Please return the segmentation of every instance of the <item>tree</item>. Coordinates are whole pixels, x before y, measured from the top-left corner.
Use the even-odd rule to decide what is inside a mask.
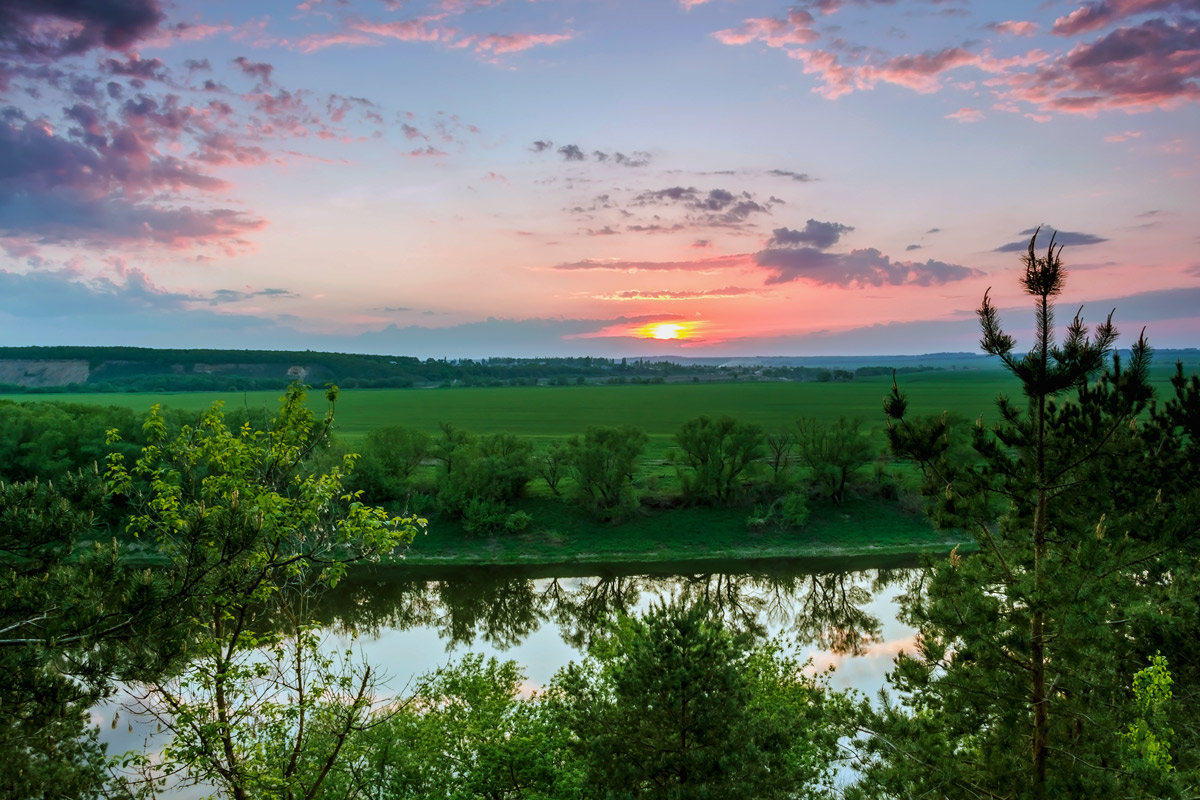
[[[600,519],[615,520],[627,514],[634,506],[632,482],[636,461],[649,439],[642,429],[627,425],[616,427],[589,426],[582,440],[573,436],[567,443],[567,458],[576,487],[575,496],[578,501]]]
[[[816,796],[829,779],[837,745],[840,700],[803,675],[802,665],[783,653],[777,643],[763,643],[751,634],[731,631],[703,602],[686,605],[678,601],[655,606],[641,618],[620,617],[608,639],[595,640],[583,665],[572,664],[557,677],[550,696],[560,698],[563,723],[574,733],[574,743],[586,773],[585,796],[612,798],[788,798]]]
[[[305,404],[305,389],[293,384],[282,399],[279,413],[268,430],[227,428],[219,403],[171,438],[156,407],[144,425],[149,442],[131,466],[118,452],[109,461],[108,476],[114,491],[125,494],[133,509],[128,526],[134,535],[151,539],[170,564],[167,574],[184,615],[190,661],[182,672],[148,680],[149,705],[175,736],[164,752],[164,769],[183,768],[192,779],[215,783],[235,799],[256,796],[313,797],[336,762],[346,735],[359,723],[370,698],[370,671],[334,673],[315,648],[309,625],[311,600],[322,588],[337,583],[351,562],[374,559],[411,539],[421,521],[394,517],[345,493],[341,481],[354,462],[349,455],[342,468],[319,474],[308,472],[306,459],[318,451],[331,425],[336,388],[326,393],[331,407],[319,427]],[[281,702],[292,691],[293,703]]]
[[[741,423],[726,414],[715,420],[704,415],[686,422],[675,436],[687,470],[680,473],[685,493],[705,503],[730,503],[738,496],[741,482],[763,450],[764,434],[761,426],[751,423]]]
[[[160,654],[176,651],[171,602],[158,575],[127,567],[114,542],[78,548],[80,537],[94,535],[93,521],[103,502],[104,487],[96,475],[72,474],[55,483],[35,481],[0,485],[0,673],[0,782],[14,797],[94,797],[107,780],[107,759],[88,715],[89,707],[112,693],[116,680],[140,678],[165,666]]]
[[[424,431],[403,426],[395,425],[369,431],[359,451],[359,459],[349,481],[352,488],[362,491],[365,498],[376,502],[401,499],[406,494],[410,477],[415,470],[431,452],[432,444],[430,435]]]
[[[796,450],[800,458],[812,471],[814,481],[823,487],[830,498],[839,506],[844,502],[847,484],[855,472],[872,461],[876,454],[876,450],[869,437],[862,429],[862,420],[842,417],[831,425],[822,426],[815,419],[803,418],[797,421]]]
[[[364,788],[366,796],[403,800],[489,800],[499,798],[538,800],[568,800],[579,796],[581,777],[566,745],[567,732],[553,722],[540,695],[522,696],[525,677],[516,663],[469,653],[458,661],[418,680],[416,691],[386,719],[357,735],[353,744],[357,763],[352,773],[336,777],[334,786],[355,784]]]
[[[1077,314],[1059,345],[1053,341],[1053,299],[1061,292],[1065,271],[1052,239],[1044,257],[1035,252],[1036,233],[1024,258],[1023,286],[1035,305],[1036,339],[1028,355],[1014,356],[1015,341],[1003,331],[987,293],[979,310],[983,350],[997,357],[1018,381],[1027,401],[1024,409],[1002,396],[997,402],[1000,420],[993,428],[975,425],[972,459],[953,459],[947,419],[906,419],[907,402],[896,386],[886,404],[892,448],[921,466],[930,510],[940,526],[971,532],[980,552],[931,564],[921,591],[910,592],[905,601],[906,614],[919,631],[917,654],[900,656],[890,679],[903,705],[887,703],[870,717],[860,794],[871,796],[1031,797],[1120,795],[1128,782],[1118,736],[1131,714],[1128,688],[1149,644],[1179,639],[1179,612],[1196,602],[1197,515],[1194,489],[1200,462],[1180,460],[1194,455],[1196,426],[1185,428],[1186,419],[1199,418],[1200,404],[1181,390],[1165,408],[1149,414],[1148,347],[1143,337],[1133,346],[1127,369],[1116,356],[1105,366],[1118,332],[1109,317],[1091,335]]]
[[[793,432],[784,428],[766,436],[765,441],[769,451],[769,461],[772,471],[772,480],[775,485],[781,485],[786,474],[792,448],[795,442],[795,436]]]
[[[437,501],[441,511],[463,520],[464,527],[470,533],[491,534],[504,529],[514,517],[510,508],[511,503],[521,497],[534,474],[531,442],[506,432],[476,437],[444,425],[445,438],[442,456],[444,471],[439,475]]]

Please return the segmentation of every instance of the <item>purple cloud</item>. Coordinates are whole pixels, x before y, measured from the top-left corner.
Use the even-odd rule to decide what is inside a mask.
[[[771,271],[766,280],[767,285],[803,280],[819,284],[846,287],[897,285],[936,285],[984,275],[980,270],[930,259],[924,263],[893,260],[874,248],[854,250],[847,254],[829,253],[809,247],[782,249],[766,249],[754,255],[755,264]]]
[[[1018,235],[1026,238],[1005,244],[995,248],[995,252],[1026,252],[1029,245],[1029,238],[1040,231],[1039,238],[1043,244],[1048,244],[1053,236],[1056,245],[1083,246],[1101,243],[1108,241],[1107,239],[1093,234],[1056,230],[1052,227],[1044,225],[1040,228],[1029,228],[1022,231]]]
[[[10,0],[0,4],[0,53],[8,53],[26,60],[48,60],[63,56],[80,54],[99,47],[115,50],[124,50],[155,32],[165,16],[159,0]]]
[[[852,231],[853,227],[834,222],[823,222],[809,218],[804,229],[799,231],[784,227],[775,229],[772,237],[768,244],[768,248],[777,248],[807,245],[823,250],[835,245],[844,233]]]

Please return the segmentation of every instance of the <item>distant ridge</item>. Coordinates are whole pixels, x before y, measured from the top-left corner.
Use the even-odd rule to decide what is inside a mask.
[[[918,355],[788,356],[717,357],[672,355],[625,358],[570,357],[459,359],[419,359],[414,357],[305,351],[184,349],[115,347],[56,346],[48,347],[0,347],[0,393],[239,391],[282,388],[294,380],[318,387],[331,382],[345,388],[424,388],[466,386],[560,386],[584,384],[747,381],[844,381],[899,372],[999,369],[998,359],[975,353],[949,352]],[[1193,369],[1200,361],[1200,349],[1155,351],[1159,366],[1180,360]]]

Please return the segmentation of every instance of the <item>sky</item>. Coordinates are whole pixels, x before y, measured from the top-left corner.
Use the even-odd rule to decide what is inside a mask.
[[[1200,1],[760,0],[204,0],[0,0],[0,346],[65,344],[323,350],[433,357],[850,355],[978,350],[975,311],[987,290],[1019,344],[1028,342],[1030,303],[1019,292],[1021,258],[1036,230],[1041,255],[1054,235],[1069,273],[1058,316],[1100,322],[1111,310],[1127,346],[1143,326],[1157,347],[1200,347]]]

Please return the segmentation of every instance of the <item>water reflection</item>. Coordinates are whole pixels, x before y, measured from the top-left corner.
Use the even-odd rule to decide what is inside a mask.
[[[901,594],[916,577],[917,570],[891,563],[855,570],[807,571],[804,563],[776,563],[750,571],[693,571],[653,574],[607,570],[607,574],[588,576],[540,575],[534,570],[515,568],[483,568],[436,571],[399,566],[357,570],[326,596],[319,610],[320,621],[347,638],[377,638],[386,632],[420,628],[435,631],[448,652],[482,642],[499,651],[523,642],[550,622],[565,643],[578,650],[586,646],[600,622],[621,613],[632,613],[655,598],[677,596],[689,601],[704,601],[720,612],[732,627],[762,633],[772,630],[788,634],[801,645],[811,645],[835,655],[860,655],[881,641],[883,628],[880,618],[868,607],[873,597],[890,588]]]

